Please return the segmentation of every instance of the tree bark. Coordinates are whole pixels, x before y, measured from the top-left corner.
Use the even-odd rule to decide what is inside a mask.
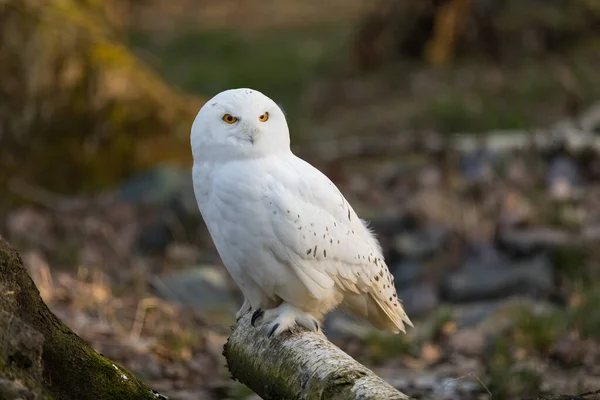
[[[16,398],[17,394],[28,391],[38,399],[48,397],[57,400],[104,400],[151,399],[156,400],[165,397],[153,391],[124,368],[99,354],[86,344],[83,340],[60,321],[49,309],[40,297],[39,292],[27,272],[18,253],[0,236],[0,398]]]
[[[248,313],[237,322],[224,348],[224,355],[227,360],[228,367],[233,377],[249,387],[264,399],[321,399],[334,400],[367,399],[389,400],[410,399],[377,376],[371,371],[328,341],[322,333],[302,332],[297,331],[285,333],[276,338],[268,338],[263,329],[252,327],[250,323],[251,313]]]

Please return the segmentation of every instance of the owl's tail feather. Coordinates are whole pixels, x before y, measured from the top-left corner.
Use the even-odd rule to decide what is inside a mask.
[[[406,333],[406,325],[413,327],[413,325],[399,301],[397,307],[380,299],[376,295],[368,294],[353,294],[347,293],[344,297],[344,306],[356,316],[367,319],[375,328],[389,331],[393,333]]]
[[[406,333],[406,325],[412,327],[414,326],[405,312],[401,302],[397,302],[398,306],[394,306],[386,301],[382,301],[378,296],[370,295],[367,298],[367,303],[368,313],[367,318],[373,325],[379,329],[384,329],[396,334],[400,332]]]

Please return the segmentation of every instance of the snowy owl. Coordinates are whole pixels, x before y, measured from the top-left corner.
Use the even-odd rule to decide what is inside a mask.
[[[258,91],[250,89],[232,89],[217,94],[200,109],[191,128],[191,145],[194,162],[193,179],[195,195],[200,211],[224,265],[243,293],[245,299],[236,319],[253,310],[251,321],[253,326],[258,322],[265,325],[268,336],[278,335],[296,325],[318,332],[323,315],[340,305],[355,315],[367,319],[374,327],[396,333],[405,332],[405,324],[413,326],[397,296],[393,278],[384,261],[379,243],[367,226],[357,215],[336,186],[321,172],[291,152],[288,126],[283,112],[274,101]]]

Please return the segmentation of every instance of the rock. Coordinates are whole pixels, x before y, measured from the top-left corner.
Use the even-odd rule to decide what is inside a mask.
[[[118,196],[124,201],[138,205],[164,206],[168,204],[175,195],[179,193],[186,181],[191,181],[191,171],[185,171],[178,167],[167,165],[159,165],[126,181],[118,190]]]
[[[456,319],[457,330],[473,328],[477,326],[489,316],[504,305],[504,300],[492,300],[490,301],[476,301],[454,306],[453,311],[453,315]]]
[[[533,217],[533,208],[527,199],[518,191],[509,189],[503,196],[500,206],[500,212],[498,218],[499,225],[503,227],[509,227],[523,225],[531,221]]]
[[[580,171],[578,166],[571,158],[564,156],[558,156],[551,160],[546,176],[546,183],[551,197],[556,200],[566,200],[571,198],[576,195],[576,190],[578,190],[582,180]]]
[[[590,343],[575,337],[565,336],[563,335],[552,347],[550,350],[550,356],[553,360],[557,361],[563,365],[569,367],[581,366],[583,364],[587,354],[591,353],[593,348]]]
[[[326,315],[323,325],[323,331],[326,335],[328,339],[332,341],[349,338],[365,338],[375,329],[364,321],[359,320],[340,310],[336,310]]]
[[[206,312],[214,312],[235,309],[235,302],[233,293],[227,273],[224,269],[216,266],[208,265],[203,265],[167,275],[168,276],[156,276],[152,278],[150,283],[152,288],[156,291],[159,296],[168,301],[175,302],[191,308]]]
[[[486,347],[486,338],[483,333],[475,329],[470,329],[468,328],[459,330],[449,337],[448,344],[451,350],[466,356],[477,357],[482,355]]]
[[[399,289],[407,286],[413,283],[418,280],[421,275],[422,269],[422,264],[415,260],[407,259],[397,263],[390,268],[391,272],[394,277],[395,283],[396,288]]]
[[[501,248],[514,256],[529,256],[551,250],[557,247],[574,244],[578,241],[573,235],[565,231],[556,229],[540,227],[539,228],[517,229],[503,229],[498,231],[496,237],[497,242]]]
[[[584,111],[580,117],[580,126],[584,131],[589,132],[600,133],[600,102],[596,102],[596,103],[592,105],[585,111]]]
[[[476,302],[457,305],[453,307],[453,315],[457,322],[457,332],[466,329],[473,329],[477,331],[486,338],[487,344],[489,347],[485,350],[493,350],[496,338],[516,325],[517,320],[515,317],[516,313],[525,310],[529,310],[533,315],[544,316],[552,315],[558,311],[557,307],[547,302],[520,297],[512,297],[514,298],[483,302]]]
[[[442,249],[449,235],[450,231],[443,226],[434,224],[429,224],[419,229],[404,232],[395,236],[394,243],[394,249],[405,258],[416,259],[421,259],[433,255]]]
[[[181,390],[173,391],[168,393],[168,399],[171,400],[212,400],[214,397],[209,393],[201,389],[191,390]]]
[[[426,314],[435,309],[439,302],[439,297],[437,288],[432,283],[423,283],[423,284],[412,286],[398,290],[398,296],[402,303],[407,314],[412,317],[420,316]]]
[[[170,263],[177,265],[189,264],[193,264],[199,262],[201,254],[197,248],[191,245],[179,243],[173,243],[168,245],[166,249],[166,260]]]
[[[163,251],[172,241],[176,239],[180,241],[191,241],[203,227],[206,232],[205,226],[196,202],[191,176],[180,179],[181,184],[177,189],[173,188],[171,195],[164,203],[160,209],[158,217],[147,226],[143,231],[139,238],[137,247],[141,252],[156,251]]]
[[[134,357],[128,362],[128,368],[135,372],[140,378],[150,382],[161,379],[165,375],[164,366],[162,365],[154,354],[145,353],[141,353]]]
[[[512,262],[493,248],[489,248],[469,256],[461,269],[448,275],[442,283],[443,298],[455,302],[490,299],[515,295],[529,295],[538,296],[551,292],[554,286],[553,272],[549,258],[542,254],[529,259],[517,262]]]
[[[489,182],[493,176],[494,165],[496,161],[495,155],[488,150],[484,148],[482,149],[478,149],[468,153],[461,154],[460,159],[460,167],[459,167],[463,177],[468,184],[479,184]]]

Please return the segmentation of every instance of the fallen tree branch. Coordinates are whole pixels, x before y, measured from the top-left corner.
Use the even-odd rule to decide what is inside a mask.
[[[34,283],[29,276],[18,253],[0,236],[0,398],[14,398],[18,394],[28,391],[35,394],[37,398],[50,397],[63,400],[105,400],[112,399],[126,400],[165,399],[167,398],[153,391],[124,368],[99,354],[90,347],[54,315],[42,300]]]
[[[324,334],[301,331],[287,332],[276,338],[268,338],[263,329],[252,327],[250,323],[251,313],[248,313],[237,322],[225,346],[223,353],[227,360],[228,367],[233,377],[249,387],[264,399],[317,399],[338,400],[361,399],[393,400],[410,398],[394,388],[361,364],[328,341]]]

